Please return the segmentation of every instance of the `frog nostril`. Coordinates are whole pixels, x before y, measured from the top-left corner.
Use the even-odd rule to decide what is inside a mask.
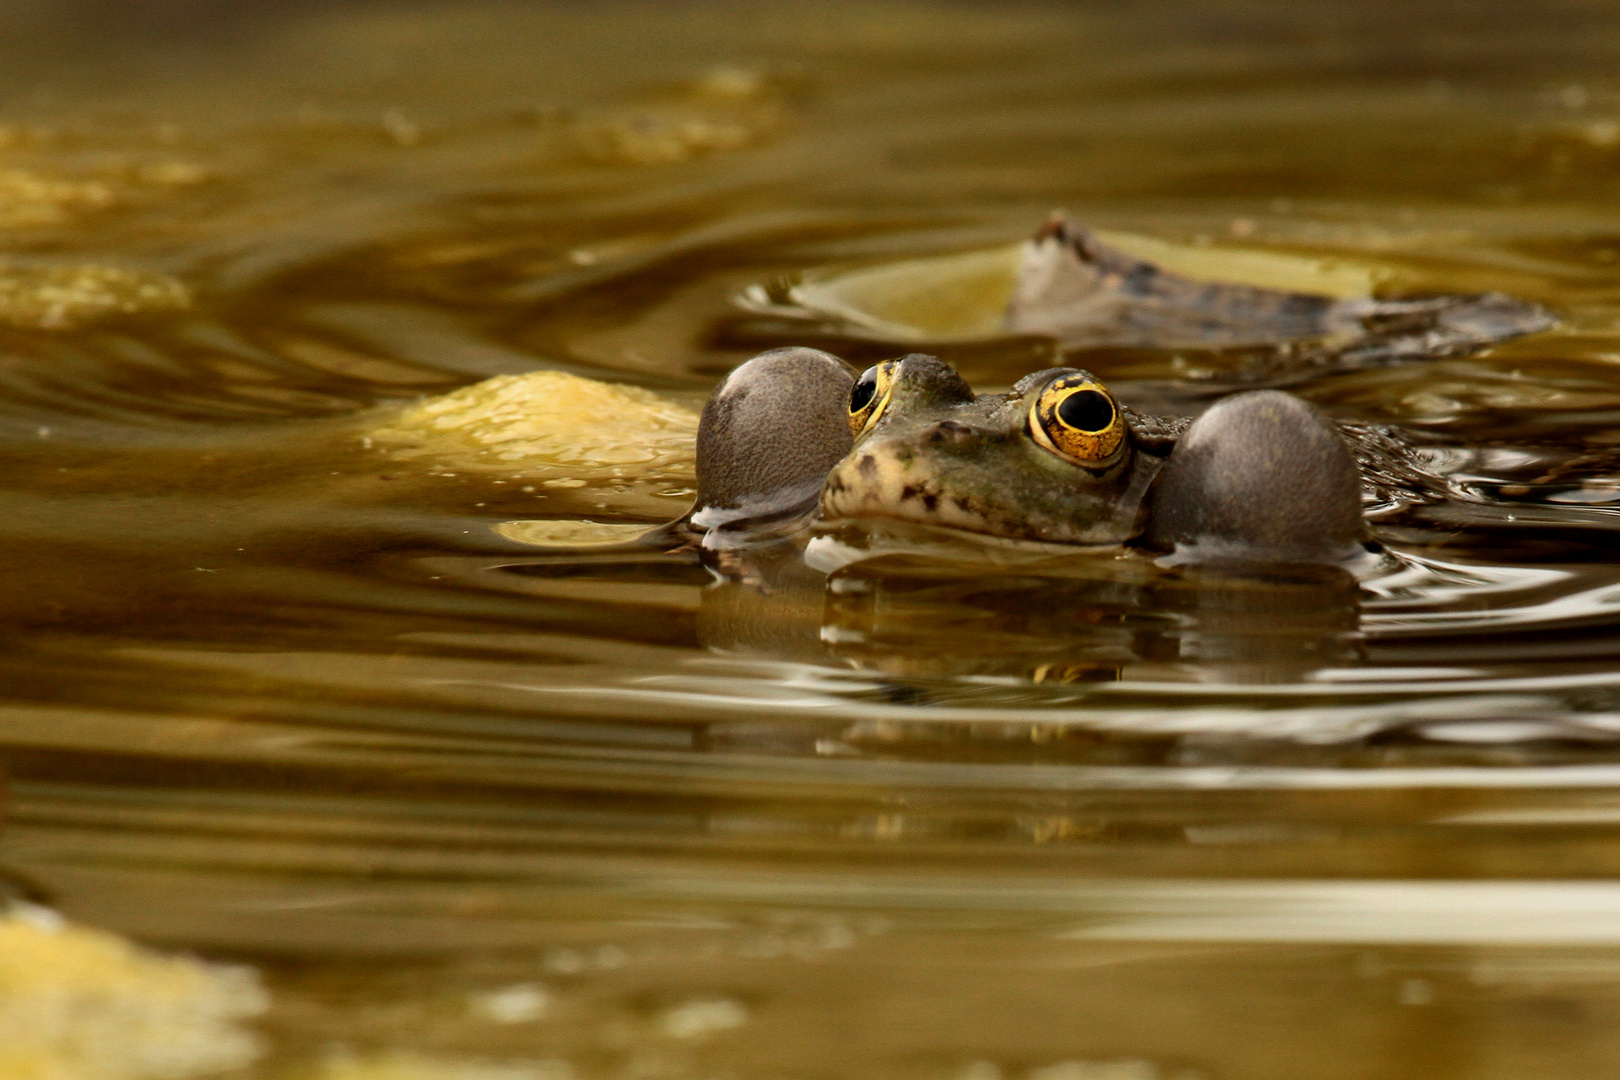
[[[963,445],[975,439],[979,433],[974,427],[952,420],[945,420],[936,424],[928,436],[929,441],[949,445]]]

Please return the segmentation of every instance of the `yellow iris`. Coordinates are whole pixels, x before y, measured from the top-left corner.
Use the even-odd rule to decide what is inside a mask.
[[[852,388],[848,416],[852,434],[858,438],[876,424],[887,406],[894,380],[901,362],[896,360],[884,362],[867,369],[858,379]]]
[[[1104,386],[1084,374],[1059,376],[1043,387],[1030,410],[1029,429],[1036,442],[1048,450],[1076,464],[1091,466],[1110,463],[1121,451],[1125,437],[1125,422],[1112,396]]]

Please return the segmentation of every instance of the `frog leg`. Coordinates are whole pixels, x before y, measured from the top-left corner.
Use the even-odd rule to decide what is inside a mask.
[[[1150,492],[1149,518],[1142,542],[1149,548],[1169,552],[1173,563],[1272,562],[1334,564],[1359,554],[1368,534],[1361,510],[1361,483],[1355,460],[1334,422],[1304,400],[1277,390],[1259,390],[1224,398],[1195,420],[1178,441]]]
[[[689,519],[691,530],[703,534],[702,547],[712,550],[766,534],[780,535],[799,526],[814,509],[827,472],[851,451],[853,441],[849,418],[849,401],[856,374],[841,359],[815,349],[796,347],[766,351],[734,369],[711,395],[701,417],[696,452],[698,495]]]

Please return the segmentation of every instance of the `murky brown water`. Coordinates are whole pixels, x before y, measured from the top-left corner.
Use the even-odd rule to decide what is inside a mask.
[[[1611,1076],[1620,1057],[1620,24],[1606,4],[910,4],[444,4],[244,9],[226,17],[37,5],[0,17],[0,430],[8,463],[0,504],[6,634],[0,763],[9,778],[0,870],[68,918],[163,948],[257,965],[271,994],[264,1057],[231,1076],[598,1080],[1264,1080]],[[1300,390],[1339,417],[1399,424],[1449,486],[1430,504],[1380,509],[1388,560],[1358,588],[1318,577],[1167,582],[1129,559],[982,568],[913,558],[865,567],[762,604],[679,557],[545,552],[494,531],[510,520],[658,523],[685,507],[687,466],[476,469],[367,442],[407,402],[493,376],[548,368],[648,388],[695,407],[719,373],[760,347],[801,340],[861,361],[896,351],[870,335],[738,305],[748,287],[1016,241],[1059,206],[1095,226],[1213,252],[1301,255],[1394,292],[1503,290],[1553,308],[1562,325],[1479,356],[1327,377]],[[942,342],[937,350],[985,388],[1045,365],[1052,345],[1028,338]],[[1114,350],[1084,358],[1130,401],[1217,358]],[[578,418],[609,443],[645,415]],[[95,1077],[175,1076],[132,1063]]]

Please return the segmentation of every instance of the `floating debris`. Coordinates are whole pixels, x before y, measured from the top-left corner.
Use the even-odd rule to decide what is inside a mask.
[[[581,117],[571,126],[575,139],[585,156],[598,163],[643,166],[670,165],[709,154],[739,150],[758,144],[776,132],[783,118],[771,80],[762,71],[725,64],[705,73],[666,100],[633,110]]]
[[[586,520],[526,520],[507,522],[497,525],[494,530],[497,534],[511,541],[538,546],[572,548],[616,545],[632,541],[649,531],[649,526],[640,524],[612,523],[599,523]]]
[[[53,179],[20,169],[0,169],[0,228],[24,228],[59,225],[70,221],[76,213],[106,209],[117,201],[113,188],[99,181]]]
[[[811,277],[789,289],[790,299],[808,310],[832,316],[885,338],[901,341],[951,340],[989,337],[1004,333],[1006,314],[1023,253],[1021,244],[925,259],[909,259],[824,277]]]
[[[660,110],[581,121],[574,129],[579,145],[588,158],[599,163],[650,166],[674,164],[711,153],[743,149],[763,139],[774,125],[702,114]]]
[[[1243,374],[1267,375],[1302,370],[1355,368],[1397,360],[1468,354],[1495,343],[1551,327],[1556,321],[1544,308],[1497,293],[1384,300],[1189,277],[1113,247],[1069,220],[1056,216],[1026,247],[1006,316],[1007,331],[1050,335],[1069,348],[1116,347],[1276,350]]]
[[[52,911],[18,904],[0,918],[0,1076],[35,1080],[178,1080],[246,1066],[261,1054],[260,1040],[238,1023],[265,1010],[269,1001],[253,970],[155,954],[107,932],[66,925]]]
[[[526,1063],[490,1063],[429,1058],[412,1054],[390,1054],[385,1056],[364,1058],[342,1057],[329,1062],[323,1070],[313,1075],[318,1080],[574,1080],[575,1071],[567,1061],[554,1060]]]
[[[74,329],[112,316],[179,310],[191,304],[189,291],[177,280],[151,271],[97,264],[29,264],[0,262],[0,321],[19,328],[56,331]]]
[[[539,479],[552,487],[572,487],[597,482],[627,479],[690,482],[695,474],[696,413],[646,389],[600,382],[565,373],[549,372],[498,376],[412,406],[370,433],[383,450],[403,458],[432,458],[441,466]]]
[[[740,298],[745,307],[786,316],[834,317],[864,335],[902,343],[989,339],[1009,334],[1008,312],[1034,241],[954,254],[903,260],[831,273],[812,273],[786,289],[786,303],[772,303],[768,288],[756,285]],[[1311,293],[1338,299],[1370,298],[1379,274],[1370,266],[1263,251],[1189,246],[1129,233],[1097,232],[1111,249],[1184,277],[1241,284],[1258,288]]]
[[[662,1013],[659,1019],[659,1028],[667,1036],[679,1039],[694,1039],[743,1026],[749,1019],[748,1009],[741,1003],[729,998],[693,999],[675,1006]]]
[[[544,987],[534,983],[521,983],[473,995],[468,999],[469,1012],[476,1017],[500,1024],[515,1024],[531,1022],[542,1018],[551,1008],[551,996]]]

